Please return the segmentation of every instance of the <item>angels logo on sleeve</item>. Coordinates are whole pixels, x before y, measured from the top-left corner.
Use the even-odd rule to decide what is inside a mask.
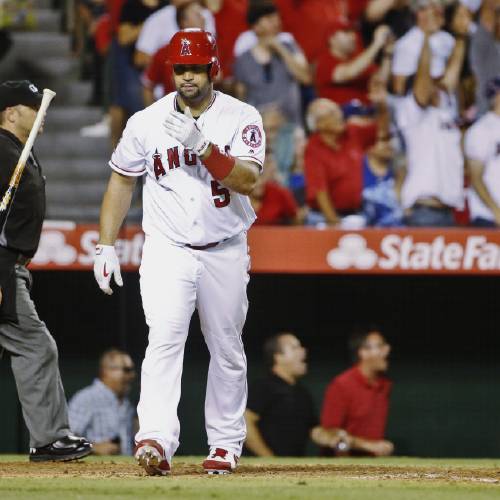
[[[251,148],[255,149],[259,147],[262,143],[262,133],[257,125],[249,125],[244,128],[242,134],[242,138],[244,143]]]

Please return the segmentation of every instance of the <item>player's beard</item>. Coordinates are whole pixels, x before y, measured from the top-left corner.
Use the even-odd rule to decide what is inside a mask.
[[[202,87],[192,84],[191,88],[186,89],[181,86],[178,87],[177,91],[184,101],[191,103],[197,103],[202,101],[206,97],[210,90],[210,84],[208,81],[207,84]]]

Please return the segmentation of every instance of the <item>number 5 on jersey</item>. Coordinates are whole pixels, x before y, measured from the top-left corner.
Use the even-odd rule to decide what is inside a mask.
[[[220,185],[216,180],[211,181],[211,186],[212,194],[214,202],[216,208],[222,208],[228,206],[230,202],[230,193],[228,189]]]

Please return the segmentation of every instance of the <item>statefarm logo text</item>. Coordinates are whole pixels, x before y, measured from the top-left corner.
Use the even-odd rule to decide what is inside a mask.
[[[393,234],[389,233],[374,243],[370,242],[363,236],[359,234],[346,234],[339,239],[337,248],[331,250],[327,255],[327,262],[333,268],[339,270],[357,269],[362,270],[369,270],[378,269],[382,270],[439,271],[465,271],[469,270],[490,271],[500,270],[500,245],[489,241],[485,235],[467,235],[464,242],[446,240],[445,236],[440,235],[432,238],[428,241],[421,241],[414,235]]]

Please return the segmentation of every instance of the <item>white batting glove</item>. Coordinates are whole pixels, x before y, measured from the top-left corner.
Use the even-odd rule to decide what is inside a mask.
[[[97,244],[94,263],[94,276],[101,290],[107,295],[111,295],[113,291],[110,286],[111,276],[114,276],[115,283],[119,286],[123,286],[123,282],[120,270],[120,265],[114,246]]]
[[[167,133],[181,143],[185,148],[193,151],[199,156],[203,155],[207,149],[210,143],[204,137],[198,127],[195,119],[193,118],[189,107],[185,107],[184,114],[176,111],[171,111],[167,117],[163,124]]]

